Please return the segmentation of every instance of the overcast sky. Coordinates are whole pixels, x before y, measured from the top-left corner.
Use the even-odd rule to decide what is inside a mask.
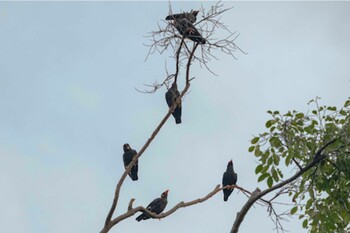
[[[47,232],[52,233],[100,232],[111,204],[116,184],[124,169],[122,163],[122,145],[127,142],[136,150],[140,149],[167,111],[164,95],[164,88],[152,95],[136,92],[135,88],[144,89],[143,84],[151,84],[156,80],[161,81],[166,77],[165,63],[171,71],[174,67],[173,60],[166,55],[153,55],[146,61],[148,39],[144,37],[149,31],[156,30],[168,12],[168,2],[0,2],[0,206],[0,232],[27,233]],[[189,93],[184,100],[182,124],[176,126],[173,118],[169,119],[155,140],[139,161],[139,181],[133,182],[127,177],[121,192],[120,203],[117,213],[124,213],[131,197],[136,198],[135,205],[146,205],[165,190],[170,189],[167,210],[181,201],[188,201],[205,195],[220,183],[228,161],[233,158],[239,184],[249,190],[267,187],[257,181],[254,171],[257,164],[255,157],[247,151],[250,139],[264,130],[264,124],[268,119],[267,110],[295,110],[306,111],[311,108],[306,102],[320,95],[322,104],[341,106],[349,96],[350,86],[350,2],[224,2],[225,7],[235,7],[223,15],[222,21],[241,36],[235,42],[248,54],[236,53],[237,61],[224,54],[217,54],[219,61],[213,61],[210,66],[218,75],[214,76],[205,69],[194,64],[191,75],[195,77]],[[120,223],[112,232],[128,233],[133,232],[202,233],[229,232],[236,214],[248,199],[241,193],[234,191],[228,202],[223,202],[221,193],[204,203],[181,210],[162,220],[134,221],[135,216]],[[247,215],[240,232],[275,232],[265,207],[255,206]],[[200,8],[201,3],[207,11],[215,2],[172,2],[173,13]],[[307,232],[301,229],[301,223],[293,219],[283,225],[291,232]],[[184,87],[184,80],[179,79],[179,88]]]

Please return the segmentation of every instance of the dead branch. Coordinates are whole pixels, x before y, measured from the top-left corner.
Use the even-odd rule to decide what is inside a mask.
[[[232,55],[237,50],[243,51],[236,46],[233,41],[238,37],[233,37],[234,33],[231,33],[225,25],[221,23],[218,16],[230,9],[223,9],[222,3],[217,3],[202,20],[197,23],[198,30],[206,37],[207,45],[201,45],[201,56],[194,56],[195,52],[200,43],[194,43],[193,46],[188,46],[186,42],[187,38],[177,34],[174,25],[163,20],[162,23],[166,23],[165,25],[158,24],[158,30],[150,32],[148,36],[151,40],[146,60],[150,54],[157,52],[161,54],[172,49],[175,53],[176,70],[174,74],[167,75],[164,81],[160,83],[156,82],[152,85],[147,85],[153,89],[150,91],[142,91],[145,93],[153,93],[163,86],[168,84],[172,79],[177,83],[180,68],[183,61],[186,61],[186,72],[185,76],[186,84],[179,97],[169,109],[167,113],[153,132],[150,137],[128,165],[119,180],[116,186],[113,201],[110,209],[105,220],[104,226],[100,233],[106,233],[119,222],[133,215],[140,210],[155,218],[163,218],[175,212],[177,209],[189,206],[205,201],[223,189],[218,186],[210,193],[206,196],[190,202],[180,202],[170,210],[162,214],[158,215],[151,213],[143,207],[139,207],[133,208],[132,206],[134,199],[130,200],[127,212],[113,219],[113,215],[117,207],[121,188],[127,176],[131,169],[158,134],[161,129],[172,113],[188,91],[190,87],[190,81],[194,79],[190,77],[190,69],[192,62],[197,61],[206,67],[210,70],[207,63],[213,58],[217,58],[213,55],[213,51],[218,50],[227,54]],[[231,35],[223,39],[216,41],[212,38],[214,30],[222,28]],[[171,7],[169,11],[171,12]]]
[[[126,168],[120,179],[117,184],[115,191],[114,197],[111,208],[110,209],[106,218],[104,227],[102,231],[100,232],[109,232],[103,230],[107,229],[110,224],[113,214],[117,206],[120,192],[123,183],[128,174],[131,170],[132,167],[148,147],[157,135],[174,110],[180,102],[185,94],[186,94],[190,87],[189,71],[191,62],[190,62],[197,47],[198,46],[194,46],[189,56],[189,61],[187,65],[186,81],[186,85],[179,97],[172,107],[169,108],[168,112],[151,135],[144,145],[140,150],[133,158],[133,159],[130,163]]]
[[[145,213],[151,217],[157,219],[161,219],[167,217],[177,211],[178,209],[187,207],[201,203],[206,201],[224,189],[229,188],[236,188],[242,191],[243,192],[251,194],[252,196],[256,195],[255,191],[252,193],[244,188],[237,185],[229,185],[222,187],[219,186],[221,185],[217,185],[213,190],[203,197],[202,198],[198,198],[194,200],[186,202],[182,201],[177,204],[169,210],[165,212],[160,214],[156,214],[141,206],[136,207],[132,209],[132,203],[133,203],[135,199],[131,199],[129,203],[128,210],[126,213],[122,214],[110,221],[108,225],[104,227],[100,233],[105,233],[109,231],[113,226],[126,219],[134,215],[138,212],[142,212]],[[262,200],[266,202],[268,201]]]
[[[168,88],[168,85],[167,85],[170,81],[170,80],[174,78],[174,82],[177,83],[177,79],[179,74],[180,59],[180,55],[181,49],[184,44],[184,38],[182,38],[178,48],[176,52],[176,69],[175,74],[168,74],[165,80],[161,83],[156,82],[153,84],[152,85],[148,84],[144,84],[144,86],[149,87],[152,89],[150,90],[146,90],[142,91],[136,88],[135,88],[138,92],[152,94],[154,93],[163,86],[166,85]],[[191,56],[191,53],[190,54]]]
[[[153,140],[157,135],[169,117],[176,107],[175,103],[174,106],[168,110],[168,112],[154,131],[141,149],[133,159],[127,167],[121,177],[116,187],[114,199],[110,210],[108,214],[105,223],[106,227],[111,220],[111,219],[117,205],[119,197],[121,187],[127,175],[131,170],[132,167],[138,159],[144,152],[146,150]],[[179,101],[181,100],[188,90],[190,86],[190,83],[188,82],[185,87],[183,91],[182,91],[178,100]]]
[[[237,59],[234,54],[238,51],[244,54],[246,54],[240,47],[235,44],[235,40],[240,36],[235,32],[231,32],[228,27],[220,21],[222,14],[232,9],[233,8],[224,8],[223,3],[219,1],[206,13],[203,7],[201,8],[202,19],[198,20],[194,25],[205,39],[207,43],[200,46],[201,48],[200,56],[193,56],[193,61],[197,61],[201,67],[205,67],[208,71],[214,75],[216,75],[214,71],[208,65],[212,59],[218,60],[215,54],[216,51],[224,53],[236,59]],[[150,48],[145,59],[156,52],[162,54],[166,51],[172,50],[176,55],[175,57],[176,63],[176,70],[174,75],[170,75],[175,78],[175,82],[177,82],[178,72],[182,61],[190,56],[191,52],[187,44],[189,40],[181,35],[179,35],[174,25],[164,20],[162,20],[158,25],[158,30],[150,31],[146,37],[149,38],[149,44],[144,45]],[[153,93],[163,86],[169,79],[169,74],[166,79],[160,84],[157,83],[145,85],[152,88],[148,91],[141,91],[144,93]],[[215,31],[220,28],[225,35],[218,39],[215,38]],[[169,2],[169,15],[172,14],[171,4]],[[182,51],[181,47],[185,47]],[[193,45],[198,46],[199,44]]]

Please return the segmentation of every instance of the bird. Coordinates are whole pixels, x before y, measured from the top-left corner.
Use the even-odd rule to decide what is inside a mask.
[[[146,209],[156,214],[160,214],[165,208],[168,202],[167,199],[168,194],[169,190],[167,190],[162,193],[160,198],[157,198],[152,201],[147,207]],[[137,217],[136,220],[138,221],[145,220],[151,218],[147,213],[143,213]]]
[[[177,14],[169,15],[164,19],[169,20],[175,20],[179,19],[184,18],[188,19],[192,24],[196,21],[196,17],[199,12],[200,11],[195,11],[191,10],[191,12],[186,12]]]
[[[179,99],[180,94],[177,88],[177,84],[174,82],[167,92],[166,91],[165,97],[168,107],[171,108],[174,104],[176,101],[178,97]],[[172,113],[172,114],[175,119],[176,124],[180,124],[181,122],[181,116],[182,112],[181,99],[180,101],[176,107]]]
[[[204,44],[206,43],[206,41],[201,35],[197,29],[195,28],[193,24],[196,20],[196,16],[198,13],[198,11],[192,11],[189,13],[185,13],[170,15],[166,17],[166,20],[172,20],[175,27],[183,37],[199,43]]]
[[[123,155],[123,159],[125,170],[127,167],[131,162],[133,158],[137,153],[134,149],[132,149],[128,143],[125,143],[123,146],[124,153]],[[136,161],[136,162],[131,169],[131,170],[128,175],[130,176],[133,181],[139,180],[138,179],[138,174],[137,176],[138,170],[138,161]]]
[[[176,28],[182,36],[191,40],[205,45],[206,41],[201,35],[198,31],[193,25],[187,18],[180,18],[182,19],[175,20],[175,26]]]
[[[232,160],[230,160],[227,165],[227,168],[223,175],[222,184],[223,187],[227,186],[228,185],[236,185],[237,179],[237,173],[235,173],[233,168],[233,164]],[[233,188],[225,188],[224,190],[223,188],[224,199],[224,201],[227,201],[229,196],[230,196],[233,191]]]

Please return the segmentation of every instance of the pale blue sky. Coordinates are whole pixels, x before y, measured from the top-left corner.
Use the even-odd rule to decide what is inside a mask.
[[[163,89],[152,95],[137,93],[134,88],[142,89],[144,84],[165,79],[165,62],[172,71],[174,63],[167,55],[153,55],[145,62],[148,48],[143,45],[148,42],[144,36],[150,31],[157,29],[157,22],[161,23],[168,12],[168,2],[0,2],[0,175],[1,193],[0,232],[27,233],[99,232],[110,207],[116,183],[123,171],[122,158],[122,145],[127,142],[138,151],[167,111]],[[135,205],[146,205],[166,189],[170,189],[168,209],[180,201],[187,201],[205,195],[220,183],[228,160],[233,159],[238,176],[238,184],[248,189],[265,188],[264,184],[258,184],[254,171],[257,163],[254,156],[247,152],[250,138],[263,130],[269,109],[285,111],[294,109],[305,111],[311,107],[305,103],[317,96],[322,97],[322,103],[339,106],[349,97],[350,62],[350,2],[224,2],[226,7],[235,6],[221,18],[231,30],[240,33],[237,43],[248,55],[237,53],[238,61],[222,54],[211,66],[217,77],[195,64],[191,75],[196,77],[183,104],[183,124],[175,125],[172,117],[140,160],[139,182],[125,181],[121,194],[119,213],[125,210],[131,197],[136,198]],[[166,219],[136,222],[133,217],[123,222],[110,232],[181,232],[196,233],[229,232],[236,214],[246,201],[246,197],[240,193],[234,192],[227,203],[222,202],[222,193],[205,203],[181,210]],[[265,209],[257,205],[248,213],[240,232],[275,232]],[[173,11],[199,9],[201,2],[172,2]],[[291,232],[303,232],[298,221],[292,220],[284,225]],[[206,10],[215,2],[203,2]],[[183,88],[183,79],[178,85]]]

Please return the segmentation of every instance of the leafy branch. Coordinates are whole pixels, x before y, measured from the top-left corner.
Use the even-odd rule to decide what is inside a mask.
[[[300,177],[303,174],[309,170],[314,167],[324,159],[326,157],[322,153],[327,147],[335,142],[339,138],[335,138],[330,141],[320,148],[318,150],[314,156],[314,158],[317,158],[304,167],[294,175],[288,179],[277,184],[263,191],[261,191],[257,188],[245,205],[243,207],[239,213],[238,213],[231,230],[231,233],[237,233],[239,229],[240,225],[244,219],[247,213],[253,204],[258,200],[267,194],[288,184]]]

